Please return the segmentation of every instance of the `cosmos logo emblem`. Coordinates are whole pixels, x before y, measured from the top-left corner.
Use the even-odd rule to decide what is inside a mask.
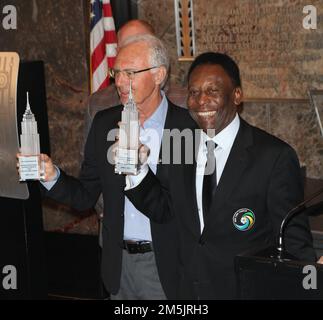
[[[237,230],[238,229],[240,231],[247,231],[251,229],[255,223],[255,214],[250,209],[246,208],[242,208],[235,212],[233,216],[233,224]]]

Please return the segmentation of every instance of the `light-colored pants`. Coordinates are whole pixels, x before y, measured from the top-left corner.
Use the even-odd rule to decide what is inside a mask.
[[[166,298],[160,282],[156,265],[154,253],[152,252],[134,254],[130,254],[125,250],[123,250],[123,254],[121,278],[119,292],[115,295],[111,295],[111,300],[165,300]]]

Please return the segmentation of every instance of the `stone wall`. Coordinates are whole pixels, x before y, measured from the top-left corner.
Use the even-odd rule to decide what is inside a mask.
[[[17,51],[23,60],[44,60],[45,66],[47,101],[52,157],[67,173],[77,175],[79,170],[86,100],[88,93],[88,43],[87,0],[73,0],[73,5],[68,0],[28,0],[20,1],[16,0],[9,3],[16,6],[18,11],[17,30],[5,31],[0,28],[0,45],[2,51]],[[308,177],[323,179],[323,142],[314,113],[308,102],[305,92],[307,87],[322,88],[323,59],[322,42],[316,43],[316,36],[310,32],[306,43],[317,49],[314,54],[305,53],[311,62],[299,61],[297,65],[282,69],[280,78],[286,81],[290,80],[291,85],[279,82],[279,90],[261,90],[255,84],[257,77],[250,77],[248,61],[252,66],[253,62],[245,50],[243,55],[232,47],[227,51],[238,60],[241,69],[243,85],[249,99],[245,104],[242,115],[245,119],[288,142],[296,149],[302,163],[306,165]],[[164,40],[169,50],[172,61],[171,68],[171,82],[185,85],[185,78],[190,62],[178,62],[177,56],[174,8],[174,0],[138,0],[139,17],[148,21],[153,25],[158,36]],[[239,19],[239,5],[247,4],[253,11],[264,2],[256,0],[229,1],[211,0],[194,0],[194,7],[197,53],[207,50],[214,50],[218,48],[215,44],[205,42],[206,37],[216,39],[219,30],[210,26],[210,21],[217,21],[219,2],[224,13],[230,6],[238,24],[252,23],[254,19]],[[82,233],[97,233],[97,217],[90,211],[79,216],[74,210],[47,200],[44,204],[44,223],[47,230]],[[299,8],[305,2],[299,0],[269,1],[268,5],[293,5]],[[310,1],[319,8],[318,33],[323,34],[322,4],[321,0]],[[297,42],[298,50],[293,56],[302,56],[301,43]],[[298,77],[303,70],[308,70],[309,77],[303,74],[299,79]],[[0,0],[0,8],[8,2],[4,0]],[[266,51],[262,51],[262,60],[266,60]],[[264,26],[267,20],[259,20]],[[303,41],[305,31],[301,31]],[[289,55],[285,55],[287,65]],[[302,11],[298,16],[302,19]],[[266,17],[270,20],[270,12]],[[257,16],[262,12],[258,9]],[[267,38],[272,33],[266,33]],[[295,77],[291,76],[293,69]]]
[[[86,103],[89,91],[87,57],[88,59],[87,41],[88,37],[87,16],[83,13],[87,12],[87,0],[73,0],[73,2],[65,0],[36,0],[12,1],[0,0],[0,13],[5,4],[14,5],[17,9],[17,30],[5,30],[0,27],[0,47],[2,51],[16,51],[19,55],[21,60],[43,60],[45,67],[46,88],[51,154],[53,161],[69,174],[78,175],[81,158],[80,154],[83,138],[84,116],[86,108]],[[45,230],[50,230],[78,232],[82,233],[97,232],[96,219],[92,212],[83,212],[80,218],[77,212],[54,202],[45,200],[43,205]]]
[[[298,100],[287,102],[279,101],[249,102],[245,103],[242,113],[242,117],[251,123],[280,138],[290,144],[296,151],[302,166],[306,166],[306,173],[308,178],[323,179],[323,137],[321,136],[315,113],[307,100]]]
[[[230,0],[226,1],[214,0],[193,1],[194,15],[196,54],[211,50],[225,52],[233,56],[239,64],[246,101],[242,115],[245,119],[284,140],[295,148],[302,164],[306,166],[308,177],[323,179],[323,138],[320,134],[318,123],[314,112],[307,97],[307,88],[323,89],[323,2],[311,0],[311,4],[316,6],[318,15],[317,30],[306,30],[301,26],[304,16],[302,8],[309,3],[303,0],[287,1]],[[164,40],[169,50],[171,58],[171,81],[185,85],[187,72],[190,62],[178,61],[176,42],[176,35],[174,5],[174,0],[155,1],[141,0],[138,7],[139,17],[148,21],[153,25],[158,36]],[[250,42],[245,45],[246,50],[241,46],[242,38]],[[223,34],[227,34],[228,39],[226,44]],[[254,33],[246,32],[244,30],[255,30]],[[223,25],[215,25],[221,20]],[[249,15],[245,12],[249,7]],[[260,49],[256,50],[258,44]]]
[[[307,89],[323,89],[323,3],[319,0],[314,0],[309,3],[317,9],[317,30],[308,30],[303,27],[303,19],[307,16],[303,12],[304,6],[308,5],[308,1],[304,0],[269,1],[255,0],[193,0],[193,13],[196,55],[208,51],[215,51],[226,52],[238,62],[241,72],[246,98],[257,98],[302,99],[307,98]],[[174,0],[153,1],[149,0],[140,0],[138,10],[140,18],[147,20],[154,26],[158,36],[162,38],[169,48],[172,61],[172,78],[181,83],[185,83],[185,75],[190,62],[178,62],[177,55]]]
[[[9,2],[17,8],[17,30],[0,30],[0,43],[2,51],[16,51],[20,56],[20,60],[44,60],[45,68],[46,86],[50,139],[52,156],[53,160],[60,164],[62,168],[73,174],[78,173],[85,106],[86,99],[88,95],[88,76],[85,25],[83,0],[74,0],[72,8],[69,1],[63,0],[27,0]],[[1,2],[8,2],[3,0]]]

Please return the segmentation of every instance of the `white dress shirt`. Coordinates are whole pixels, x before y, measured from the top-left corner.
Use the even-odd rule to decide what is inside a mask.
[[[134,187],[139,184],[148,172],[148,165],[155,174],[156,173],[162,137],[168,109],[168,103],[164,92],[162,90],[161,93],[162,99],[160,104],[153,114],[148,118],[140,128],[139,138],[142,143],[149,147],[150,151],[150,154],[146,162],[138,176],[126,176],[126,190],[131,187]],[[129,199],[125,196],[124,227],[124,240],[139,240],[150,241],[152,240],[150,224],[150,220],[142,213],[136,209]],[[60,175],[60,169],[56,167],[57,174],[53,181],[45,182],[41,182],[47,190],[51,189],[57,181]]]
[[[237,113],[235,117],[231,122],[231,123],[215,136],[211,139],[207,134],[202,131],[201,136],[198,153],[197,159],[196,178],[196,194],[198,210],[200,222],[200,229],[202,234],[204,227],[203,211],[202,198],[202,194],[204,174],[205,167],[207,159],[207,152],[206,141],[212,140],[216,143],[217,147],[215,148],[216,168],[217,180],[217,184],[219,184],[220,179],[231,150],[233,144],[239,129],[240,125],[240,119]]]
[[[167,98],[162,90],[162,101],[154,113],[144,122],[143,126],[140,126],[140,131],[139,138],[142,144],[145,144],[150,150],[150,154],[147,160],[147,167],[139,176],[126,176],[126,187],[129,186],[129,181],[135,181],[141,178],[148,172],[148,165],[155,174],[156,174],[162,137],[168,108]],[[152,241],[150,221],[145,215],[136,209],[129,199],[125,196],[125,205],[124,236],[124,240],[139,240]],[[132,177],[132,179],[128,177]]]

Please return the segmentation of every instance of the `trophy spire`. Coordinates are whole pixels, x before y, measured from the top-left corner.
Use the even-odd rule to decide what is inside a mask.
[[[27,106],[26,110],[29,110],[27,111],[31,110],[29,100],[29,93],[27,90],[26,94],[27,92]]]
[[[27,92],[27,99],[25,112],[23,116],[23,121],[32,120],[36,121],[35,120],[35,118],[31,110],[30,104],[29,101],[29,92]]]
[[[130,78],[130,85],[129,96],[128,100],[131,101],[133,101],[132,90],[132,81]]]
[[[36,155],[40,153],[40,147],[38,130],[37,125],[34,114],[32,113],[29,101],[29,92],[27,92],[27,99],[26,108],[21,124],[21,153],[23,154]]]
[[[127,109],[132,112],[136,112],[137,111],[136,106],[136,104],[133,98],[132,87],[132,81],[130,78],[130,85],[128,99],[127,103],[125,105],[125,109]]]

